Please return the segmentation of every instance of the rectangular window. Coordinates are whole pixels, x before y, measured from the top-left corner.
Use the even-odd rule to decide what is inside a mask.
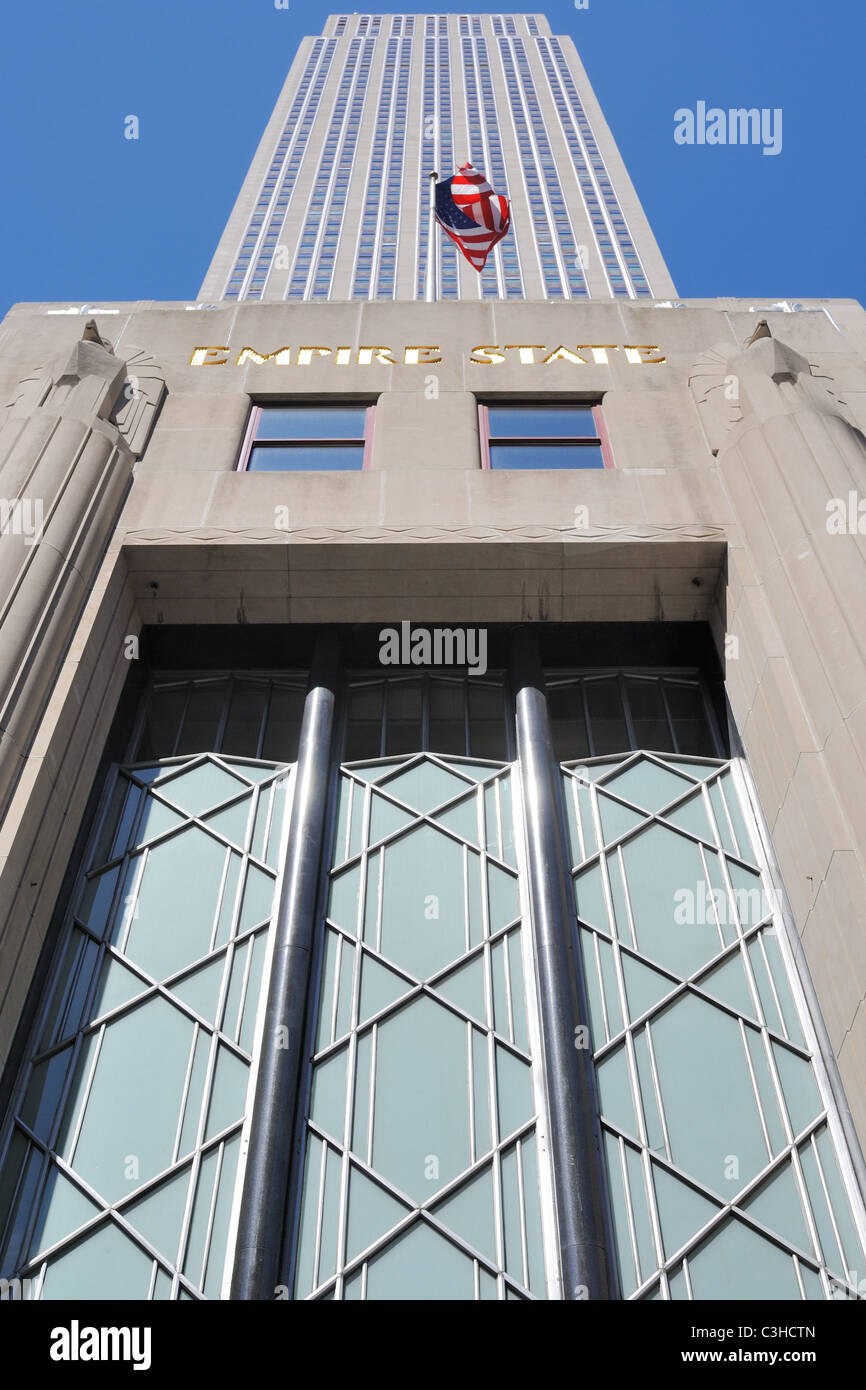
[[[600,405],[580,403],[509,403],[479,405],[479,421],[483,468],[488,469],[602,469],[613,465]]]
[[[337,404],[280,402],[253,404],[238,466],[239,471],[318,471],[361,470],[366,468],[371,437],[374,405],[363,402],[342,402]]]

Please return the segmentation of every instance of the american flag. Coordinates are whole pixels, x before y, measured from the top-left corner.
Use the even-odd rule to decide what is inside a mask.
[[[451,238],[476,270],[481,271],[491,250],[508,232],[510,224],[510,209],[506,198],[493,192],[484,175],[467,162],[450,178],[437,182],[435,186],[435,213],[437,222]]]

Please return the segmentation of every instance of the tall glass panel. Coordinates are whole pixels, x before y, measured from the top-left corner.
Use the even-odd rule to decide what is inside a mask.
[[[48,1299],[218,1299],[223,1293],[230,1226],[277,872],[288,784],[286,769],[272,764],[202,755],[114,770],[60,942],[5,1134],[0,1179],[0,1276],[20,1279],[27,1296]],[[201,720],[213,723],[212,686],[201,704]]]
[[[546,1297],[537,1154],[539,1121],[532,1050],[529,945],[521,928],[509,769],[501,764],[419,755],[407,759],[342,767],[335,841],[330,875],[306,1127],[306,1145],[294,1279],[295,1298],[382,1299],[521,1299]]]
[[[621,1282],[626,1298],[817,1300],[852,1295],[864,1265],[863,1214],[854,1187],[791,962],[775,892],[759,867],[757,831],[735,765],[715,760],[639,753],[562,768],[581,949],[586,976]],[[662,708],[654,694],[631,691],[632,715],[661,730]]]

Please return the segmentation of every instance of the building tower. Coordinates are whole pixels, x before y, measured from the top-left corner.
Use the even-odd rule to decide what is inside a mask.
[[[438,260],[439,298],[586,299],[671,297],[675,289],[571,39],[552,35],[544,15],[407,15],[332,15],[320,37],[303,39],[200,291],[201,300],[423,299],[427,256],[428,174],[434,169],[444,178],[470,159],[512,203],[512,230],[479,277],[450,244],[443,245]]]

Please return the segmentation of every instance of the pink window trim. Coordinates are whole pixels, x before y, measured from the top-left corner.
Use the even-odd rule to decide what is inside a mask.
[[[600,443],[604,469],[613,469],[615,466],[608,433],[601,405],[593,405],[591,409],[597,437]],[[478,404],[479,433],[482,470],[491,470],[490,445],[489,412],[488,405]]]
[[[262,412],[263,406],[253,402],[243,439],[236,470],[240,472],[247,472],[249,460],[256,437]],[[369,404],[364,407],[365,413],[364,421],[362,471],[369,471],[371,462],[375,409],[375,404]],[[344,444],[352,441],[340,440],[328,441],[324,439],[316,442],[332,442],[336,444]],[[293,401],[272,402],[279,407],[291,405]],[[339,404],[353,404],[340,400]],[[310,404],[299,400],[295,403]],[[355,471],[353,470],[336,470],[340,471]]]

